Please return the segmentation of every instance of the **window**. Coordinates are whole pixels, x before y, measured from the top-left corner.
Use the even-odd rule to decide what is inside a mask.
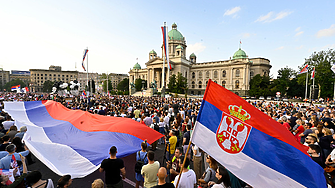
[[[214,74],[214,78],[217,78],[217,71],[215,69]]]
[[[187,70],[185,73],[185,78],[187,78]]]
[[[199,72],[199,78],[202,79],[202,72]]]
[[[239,77],[240,75],[240,70],[238,68],[236,71],[236,77]]]
[[[195,88],[195,83],[196,82],[192,81],[192,88]]]
[[[199,81],[199,89],[203,88],[202,87],[202,83],[203,82]]]
[[[196,78],[195,77],[195,72],[192,72],[192,79]]]
[[[239,81],[237,79],[235,82],[235,89],[239,89]]]
[[[252,70],[250,73],[250,74],[251,79],[254,75],[254,72]]]
[[[65,76],[68,77],[68,75]]]
[[[44,75],[47,76],[47,74]]]
[[[225,89],[226,81],[222,81],[222,87],[224,87]]]
[[[209,78],[209,71],[207,71],[206,74],[206,78]]]
[[[56,77],[56,74],[52,75],[55,77]]]
[[[224,69],[222,72],[222,77],[226,77],[226,71]]]

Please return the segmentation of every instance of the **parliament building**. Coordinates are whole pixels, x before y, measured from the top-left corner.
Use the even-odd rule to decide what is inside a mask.
[[[250,87],[249,83],[251,78],[257,74],[269,76],[271,66],[269,59],[259,57],[255,58],[249,58],[241,48],[234,53],[233,57],[223,61],[201,62],[197,62],[197,57],[193,52],[187,59],[186,54],[187,47],[185,37],[177,30],[177,26],[174,22],[171,29],[168,33],[168,43],[169,57],[172,69],[168,72],[168,66],[166,62],[164,67],[165,71],[165,86],[167,87],[169,80],[169,76],[180,73],[187,78],[188,86],[188,94],[195,95],[203,95],[205,91],[208,80],[210,79],[238,95],[242,96],[247,95]],[[147,88],[149,88],[151,82],[156,82],[158,91],[162,90],[163,84],[163,77],[162,73],[163,69],[163,61],[167,60],[163,57],[158,57],[156,52],[153,50],[148,53],[148,60],[145,64],[147,68],[142,68],[137,62],[129,72],[129,84],[135,83],[135,80],[139,78],[147,81]],[[162,56],[164,48],[162,44],[161,51]]]

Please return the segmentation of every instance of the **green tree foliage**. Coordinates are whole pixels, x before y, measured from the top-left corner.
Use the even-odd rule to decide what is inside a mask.
[[[142,79],[139,78],[135,80],[135,87],[136,91],[141,91],[142,87]]]
[[[264,96],[271,96],[272,92],[271,93],[270,77],[268,76],[260,76],[260,74],[256,74],[250,81],[250,86],[249,95],[252,96],[257,96],[255,97]]]
[[[48,92],[49,94],[52,90],[52,89],[54,82],[53,82],[49,80],[48,80],[44,82],[43,85],[43,92]]]
[[[302,96],[302,93],[300,93],[302,88],[302,86],[298,84],[297,85],[296,73],[293,69],[286,66],[287,67],[282,68],[278,70],[278,74],[277,79],[273,81],[271,90],[273,94],[273,96],[276,92],[280,92],[282,96],[292,97],[297,96]]]
[[[305,86],[306,78],[306,74],[308,77],[308,83],[309,87],[311,85],[313,80],[310,79],[311,77],[312,66],[315,66],[315,85],[318,85],[320,90],[321,90],[320,95],[320,97],[324,98],[333,96],[333,90],[334,85],[333,84],[335,80],[334,75],[330,68],[335,62],[335,52],[333,49],[329,49],[324,51],[314,52],[309,58],[305,59],[305,63],[300,68],[299,66],[299,70],[302,70],[307,63],[309,65],[309,69],[308,74],[304,73],[297,76],[298,80],[298,83]]]
[[[107,92],[107,81],[108,83],[108,89],[109,91],[113,90],[112,84],[110,80],[104,80],[103,83],[102,87],[103,85],[103,91],[106,92]]]
[[[88,87],[87,91],[91,92],[91,86],[92,88],[92,93],[95,93],[95,81],[93,80],[89,80],[88,85]]]
[[[26,84],[22,81],[19,79],[14,79],[16,80],[11,80],[13,81],[7,82],[4,86],[4,87],[6,90],[7,91],[11,91],[11,87],[14,86],[19,85],[22,87],[20,88],[26,87]]]
[[[188,88],[187,83],[187,78],[183,77],[181,73],[179,71],[177,77],[174,73],[171,77],[170,75],[169,81],[168,88],[169,86],[169,91],[175,93],[181,94],[185,94],[186,93]]]
[[[121,91],[129,91],[129,79],[128,78],[124,78],[117,86],[117,89]]]

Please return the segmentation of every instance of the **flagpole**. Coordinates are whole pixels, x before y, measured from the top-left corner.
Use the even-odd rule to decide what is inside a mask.
[[[305,96],[305,100],[307,100],[307,95],[308,87],[307,89],[308,81],[308,68],[307,70],[306,79],[306,83]]]
[[[165,39],[162,40],[165,41],[164,44],[164,48],[163,55],[165,51],[165,58],[163,58],[163,62],[162,77],[162,83],[161,96],[164,96],[165,94],[165,62],[167,58],[166,53],[167,53],[166,51],[166,34],[167,34],[165,29],[166,27],[166,22],[164,22],[164,28],[165,32],[164,30],[165,35],[164,34],[163,38],[165,37]]]
[[[87,57],[86,56],[87,60],[87,70],[86,68],[87,74],[87,90],[89,88],[89,84],[88,71],[88,51],[86,53]],[[87,46],[87,51],[88,49],[88,48]]]
[[[168,43],[169,45],[168,38],[169,40],[168,33],[168,26],[166,26],[166,42],[167,42],[166,46],[167,50],[166,48],[167,53],[166,51],[167,55],[166,55],[168,58],[169,54],[169,48]],[[169,59],[167,59],[167,65],[168,73],[167,78],[168,76],[166,84],[167,83],[169,83],[170,73],[170,65],[171,67]]]

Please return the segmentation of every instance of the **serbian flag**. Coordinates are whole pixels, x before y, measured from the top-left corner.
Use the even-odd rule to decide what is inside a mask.
[[[82,67],[84,70],[85,72],[86,70],[84,65],[84,61],[86,57],[88,50],[89,49],[85,49],[84,52],[82,63]]]
[[[307,152],[307,148],[300,144],[286,128],[235,94],[215,83],[209,80],[204,96],[192,137],[192,142],[211,156],[224,166],[235,175],[253,187],[326,187],[326,182],[323,169],[311,159]]]
[[[87,95],[84,89],[82,93],[83,96],[87,96]]]
[[[72,110],[68,109],[61,104],[54,101],[31,101],[27,102],[5,102],[5,111],[9,113],[14,119],[19,129],[22,126],[27,126],[27,131],[24,136],[23,140],[31,152],[41,161],[53,171],[59,175],[71,174],[72,178],[81,178],[93,172],[99,168],[102,160],[109,157],[109,150],[112,146],[116,146],[118,150],[117,157],[123,157],[138,151],[141,149],[141,144],[146,138],[149,144],[164,136],[163,135],[144,125],[129,118],[103,116],[86,112],[79,110]]]
[[[315,67],[314,67],[312,72],[311,75],[311,79],[314,79],[315,75]]]
[[[11,91],[20,90],[20,85],[15,85],[17,86],[12,86],[11,89]]]
[[[169,69],[171,70],[172,68],[169,60],[168,41],[168,36],[167,32],[168,34],[167,29],[168,29],[167,26],[162,26],[161,29],[162,29],[163,39],[164,52],[168,65]]]
[[[5,184],[8,185],[12,184],[15,180],[13,173],[14,169],[0,169],[0,175],[2,174],[7,175],[9,179]]]
[[[29,88],[27,87],[25,87],[25,91],[28,92],[29,92]]]
[[[302,74],[308,72],[308,63],[307,65],[297,74]]]

